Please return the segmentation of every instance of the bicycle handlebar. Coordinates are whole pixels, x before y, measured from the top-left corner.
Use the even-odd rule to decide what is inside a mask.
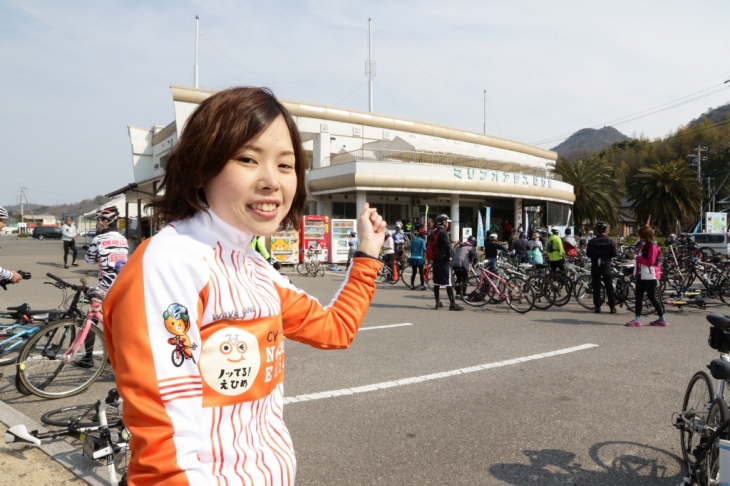
[[[85,290],[86,286],[85,284],[82,286],[75,285],[65,281],[58,277],[50,273],[45,274],[50,278],[56,281],[55,285],[60,288],[70,288],[75,291],[81,291]]]

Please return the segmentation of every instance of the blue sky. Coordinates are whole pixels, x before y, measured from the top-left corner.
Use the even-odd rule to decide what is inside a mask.
[[[374,100],[375,112],[479,131],[484,124],[483,90],[487,89],[486,133],[550,148],[578,129],[612,124],[626,135],[664,136],[709,108],[730,102],[730,48],[727,32],[730,2],[717,0],[671,1],[414,1],[206,1],[0,1],[0,114],[0,164],[4,189],[0,204],[14,204],[20,185],[25,185],[30,203],[71,202],[116,190],[133,180],[127,125],[147,126],[168,124],[174,116],[169,84],[193,85],[195,15],[200,15],[200,86],[215,89],[236,85],[270,86],[280,98],[367,110],[367,81],[363,72],[367,53],[367,18],[374,19],[374,57],[377,63]],[[701,96],[705,97],[652,115],[619,124],[626,118]]]

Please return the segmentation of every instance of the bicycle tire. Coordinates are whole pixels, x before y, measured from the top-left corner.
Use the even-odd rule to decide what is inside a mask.
[[[699,469],[699,484],[708,486],[718,484],[719,466],[719,440],[727,440],[729,434],[726,428],[712,444],[705,443],[706,450],[706,454]],[[728,419],[729,412],[727,404],[723,398],[714,398],[708,415],[707,426],[716,429]]]
[[[469,294],[462,295],[462,300],[468,305],[474,307],[482,307],[486,305],[491,298],[490,293],[492,289],[486,281],[481,281],[481,288],[479,288],[480,280],[480,276],[470,276],[468,280],[470,281],[469,287],[475,289],[468,293]]]
[[[307,264],[305,262],[301,262],[296,265],[296,269],[299,274],[307,276],[308,272],[309,272]]]
[[[714,396],[713,384],[708,374],[702,370],[693,375],[686,389],[682,406],[682,415],[689,411],[693,416],[693,420],[706,424],[709,412]],[[682,428],[680,431],[680,440],[683,457],[690,467],[694,465],[695,461],[693,451],[699,443],[699,437],[695,436],[693,431]]]
[[[413,267],[409,265],[409,266],[405,267],[401,273],[400,274],[400,280],[407,286],[405,287],[411,288],[411,276],[412,276],[414,272]],[[414,280],[414,286],[415,284],[415,278]]]
[[[425,267],[424,268],[424,279],[426,286],[429,290],[433,290],[433,270],[431,265],[430,264]]]
[[[552,273],[546,277],[550,283],[554,290],[554,300],[553,304],[557,307],[561,307],[569,303],[572,293],[572,283],[564,275],[557,273]]]
[[[92,324],[87,335],[87,344],[93,339],[92,358],[92,367],[88,368],[75,365],[74,361],[83,358],[86,354],[86,343],[67,361],[63,358],[63,354],[70,346],[83,327],[84,321],[73,319],[56,322],[49,325],[29,339],[20,354],[17,367],[21,382],[32,394],[44,398],[60,398],[72,396],[85,390],[100,377],[108,360],[107,350],[102,332],[96,325]]]
[[[592,277],[589,275],[584,275],[579,277],[574,286],[574,298],[581,306],[588,310],[594,310],[595,306],[593,300],[593,296]],[[600,301],[602,304],[605,300],[605,289],[602,283],[601,285]]]
[[[325,275],[325,270],[326,270],[324,265],[320,263],[318,266],[318,271],[320,276],[324,277]]]
[[[97,404],[84,404],[65,407],[49,411],[41,416],[42,423],[53,426],[66,427],[94,427],[100,425]],[[122,419],[118,409],[112,406],[107,406],[107,415],[108,427],[116,427],[122,423]]]
[[[717,285],[719,298],[725,305],[730,305],[730,280],[724,275],[719,281]]]
[[[535,296],[534,307],[539,310],[546,310],[553,306],[554,296],[551,296],[552,289],[544,276],[536,275],[531,275],[528,279],[528,281],[535,291]]]
[[[0,366],[5,366],[15,363],[23,347],[25,339],[14,337],[27,331],[21,327],[11,328],[11,326],[0,326],[0,329],[5,328],[5,332],[0,337]],[[12,346],[12,349],[6,349],[6,347]]]
[[[529,312],[534,307],[535,297],[535,292],[532,286],[527,281],[520,277],[513,277],[507,280],[505,292],[508,306],[515,311],[522,314]]]

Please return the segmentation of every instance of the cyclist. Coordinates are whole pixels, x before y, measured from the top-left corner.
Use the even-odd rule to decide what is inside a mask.
[[[565,228],[565,236],[562,240],[565,252],[565,256],[569,258],[575,258],[578,256],[577,252],[577,248],[578,244],[575,239],[572,235],[572,230],[569,228]]]
[[[548,239],[546,249],[551,272],[564,271],[564,261],[565,251],[561,240],[559,236],[559,229],[554,226],[551,230],[551,235]]]
[[[359,244],[359,240],[355,231],[352,231],[347,241],[348,245],[348,256],[347,265],[348,267],[356,251]]]
[[[22,276],[18,272],[4,269],[0,266],[0,282],[5,282],[15,284],[22,280]],[[5,208],[0,206],[0,230],[2,230],[6,225],[7,220],[9,216]]]
[[[654,241],[654,232],[648,225],[640,228],[637,232],[641,243],[636,255],[635,276],[636,281],[635,298],[635,319],[624,325],[628,327],[642,327],[641,314],[644,294],[646,293],[659,317],[648,325],[666,328],[668,324],[664,314],[664,309],[660,301],[657,297],[657,283],[661,277],[661,266],[659,262],[660,248]]]
[[[424,271],[424,261],[426,246],[425,236],[426,234],[426,229],[422,226],[421,226],[411,242],[411,253],[410,262],[412,269],[410,288],[415,291],[415,281],[416,273],[418,273],[420,277],[420,285],[419,290],[425,290]]]
[[[487,270],[492,271],[496,270],[496,262],[498,258],[500,252],[506,251],[505,250],[504,246],[497,243],[498,234],[492,232],[489,236],[489,241],[485,242],[484,251],[485,260],[487,263]]]
[[[525,263],[528,259],[527,255],[529,250],[526,233],[520,233],[518,239],[514,241],[511,247],[512,252],[520,264],[521,263]]]
[[[465,242],[458,245],[454,252],[454,257],[452,261],[452,265],[456,279],[456,296],[461,297],[467,282],[468,277],[468,273],[471,269],[472,264],[478,262],[478,255],[476,251],[476,238],[470,235]]]
[[[617,252],[614,242],[605,235],[608,229],[608,225],[604,222],[600,221],[595,224],[595,231],[597,235],[588,241],[586,253],[591,260],[591,275],[593,292],[594,310],[595,313],[601,313],[601,307],[600,295],[601,289],[601,282],[603,282],[607,296],[611,314],[616,314],[614,289],[612,282],[612,270],[611,259],[617,256]]]
[[[429,242],[434,237],[437,252],[432,263],[435,303],[435,310],[443,307],[439,297],[440,287],[445,287],[450,303],[449,311],[462,311],[463,308],[456,304],[452,285],[452,272],[451,261],[452,257],[451,248],[451,242],[448,233],[451,221],[447,215],[442,214],[434,218],[437,226],[429,238]]]
[[[96,213],[97,225],[97,233],[86,252],[85,259],[88,264],[98,264],[99,270],[99,289],[103,295],[108,291],[128,257],[128,243],[126,238],[118,232],[117,225],[119,210],[114,206],[99,209]]]
[[[390,266],[392,272],[390,278],[394,280],[395,274],[395,259],[394,240],[390,233],[386,231],[384,241],[382,246],[383,252],[383,259],[384,265]]]
[[[254,236],[254,237],[250,246],[253,249],[263,256],[265,260],[270,261],[270,255],[267,250],[265,245],[265,241],[264,237],[260,236]]]
[[[412,219],[413,218],[409,217],[405,224],[405,232],[410,235],[412,234],[414,228],[413,224]]]
[[[402,224],[399,221],[396,225],[396,229],[393,235],[393,239],[397,256],[398,259],[402,258],[404,250],[405,243],[406,237],[405,233],[404,233]]]

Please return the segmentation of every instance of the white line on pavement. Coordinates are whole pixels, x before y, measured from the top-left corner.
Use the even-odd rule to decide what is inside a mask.
[[[360,328],[359,331],[371,330],[376,329],[380,329],[397,327],[406,326],[411,326],[414,324],[410,323],[402,323],[398,324],[388,325],[379,326],[375,326]]]
[[[321,399],[366,392],[406,385],[463,374],[511,365],[528,361],[546,358],[559,355],[571,353],[597,347],[597,344],[584,344],[578,346],[502,361],[426,375],[356,387],[295,396],[296,397],[285,397],[284,404]]]

